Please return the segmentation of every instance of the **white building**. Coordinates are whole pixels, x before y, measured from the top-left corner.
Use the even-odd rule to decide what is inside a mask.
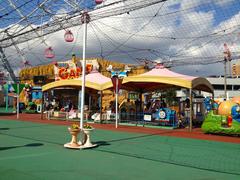
[[[227,92],[227,99],[231,98],[235,96],[240,96],[240,78],[234,77],[228,77],[226,78]],[[218,76],[220,77],[207,77],[207,80],[213,85],[214,91],[214,97],[217,98],[224,98],[224,77],[222,76]],[[208,95],[204,93],[204,96],[206,96]]]
[[[208,77],[206,78],[212,85],[214,89],[214,97],[215,99],[222,98],[223,101],[225,99],[224,86],[224,78],[223,76],[219,76],[217,77]],[[231,99],[231,98],[236,96],[240,96],[240,78],[234,77],[229,77],[226,79],[227,91],[227,99]],[[187,89],[183,89],[183,87],[181,90],[177,91],[177,97],[184,98],[182,99],[189,97],[189,92]],[[205,97],[210,96],[212,96],[212,94],[205,92],[193,91],[197,96],[201,96],[201,95]]]

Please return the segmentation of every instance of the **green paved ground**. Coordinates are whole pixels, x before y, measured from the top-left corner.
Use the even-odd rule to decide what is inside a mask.
[[[90,179],[115,180],[139,180],[164,179],[171,180],[181,179],[186,180],[190,179],[195,180],[223,180],[240,179],[240,144],[236,144],[179,138],[167,137],[162,136],[120,132],[114,132],[98,129],[94,131],[92,141],[101,144],[97,148],[85,150],[72,150],[63,148],[63,144],[69,141],[70,137],[66,126],[60,126],[17,121],[6,121],[0,120],[0,180],[13,180],[17,179],[22,180],[54,179],[58,180],[63,179],[67,180],[76,179],[81,179],[86,180]]]

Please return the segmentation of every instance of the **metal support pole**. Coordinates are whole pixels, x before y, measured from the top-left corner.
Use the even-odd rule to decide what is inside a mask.
[[[41,110],[41,121],[43,118],[43,111],[46,110],[45,103],[44,104],[45,100],[44,95],[45,92],[43,90],[42,95],[41,107],[42,105]],[[48,113],[50,112],[45,111],[45,112],[48,117]]]
[[[19,119],[19,81],[17,84],[17,107],[16,105],[17,111],[17,119]]]
[[[78,110],[79,114],[81,110],[81,93],[82,93],[80,89],[79,88],[78,95]]]
[[[141,121],[143,116],[145,115],[143,115],[144,113],[144,107],[142,97],[142,92],[139,93],[139,98],[140,102],[138,103],[140,103],[139,112],[136,112],[137,114],[138,119],[136,120]],[[139,110],[137,108],[136,106],[136,110]]]
[[[8,100],[9,102],[8,92],[9,86],[9,82],[7,83],[6,96],[5,100],[6,102],[6,111],[8,111],[8,107],[9,105]]]
[[[224,62],[224,97],[226,101],[227,97],[227,78],[226,80],[227,72],[227,67],[226,66],[227,60],[225,57]]]
[[[231,61],[229,59],[228,63],[229,67],[229,76],[232,77],[231,66]]]
[[[115,127],[118,128],[118,77],[116,77],[116,102],[115,111],[116,123]]]
[[[81,99],[81,109],[80,124],[80,128],[83,129],[83,124],[84,112],[84,108],[85,92],[85,79],[86,63],[86,47],[87,33],[87,29],[86,14],[84,14],[84,21],[83,28],[84,26],[83,31],[83,51],[82,68],[82,82]]]
[[[190,99],[190,113],[189,122],[190,120],[189,125],[189,131],[192,132],[192,124],[193,118],[192,120],[193,116],[193,109],[192,96],[192,90],[190,87],[189,91]]]
[[[102,123],[102,94],[103,94],[101,90],[100,92],[100,123]]]

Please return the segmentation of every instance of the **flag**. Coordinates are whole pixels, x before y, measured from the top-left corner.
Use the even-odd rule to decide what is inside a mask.
[[[120,87],[121,89],[122,81],[124,79],[121,78],[120,80],[118,77],[114,76],[111,78],[114,89],[115,93],[117,88],[117,92],[118,94]],[[118,87],[116,87],[117,83],[117,78],[118,80]]]

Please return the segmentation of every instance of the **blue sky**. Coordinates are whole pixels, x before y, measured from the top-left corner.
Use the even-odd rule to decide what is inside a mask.
[[[41,10],[41,8],[37,10],[33,13],[29,19],[30,22],[34,24],[40,24],[49,20],[51,15],[47,14],[43,11],[44,8],[49,11],[52,15],[57,14],[61,14],[64,9],[64,14],[70,14],[77,10],[76,9],[68,4],[63,0],[57,0],[59,1],[52,0],[48,0],[45,4]],[[0,24],[0,28],[3,28],[15,23],[16,23],[22,18],[19,14],[15,9],[8,1],[9,0],[1,0],[0,3],[0,9],[1,7],[0,16],[1,21]],[[46,0],[26,0],[22,1],[18,0],[11,0],[14,4],[17,9],[25,16],[29,15],[31,12],[43,2]],[[87,0],[77,0],[78,6],[75,8],[84,9],[82,8],[93,9],[96,5],[96,4],[94,0],[91,1]],[[21,23],[19,23],[24,25],[25,22]]]
[[[235,2],[239,2],[238,6],[236,6],[236,3],[229,1],[231,2],[224,4],[226,5],[220,5],[213,2],[207,3],[208,4],[203,4],[196,8],[195,7],[195,11],[199,12],[206,12],[213,11],[214,13],[214,24],[212,25],[216,26],[220,24],[220,23],[229,19],[233,16],[239,13],[239,9],[240,3],[238,0],[235,0]],[[231,11],[229,11],[226,13],[223,12],[227,10],[225,9],[231,9]]]

